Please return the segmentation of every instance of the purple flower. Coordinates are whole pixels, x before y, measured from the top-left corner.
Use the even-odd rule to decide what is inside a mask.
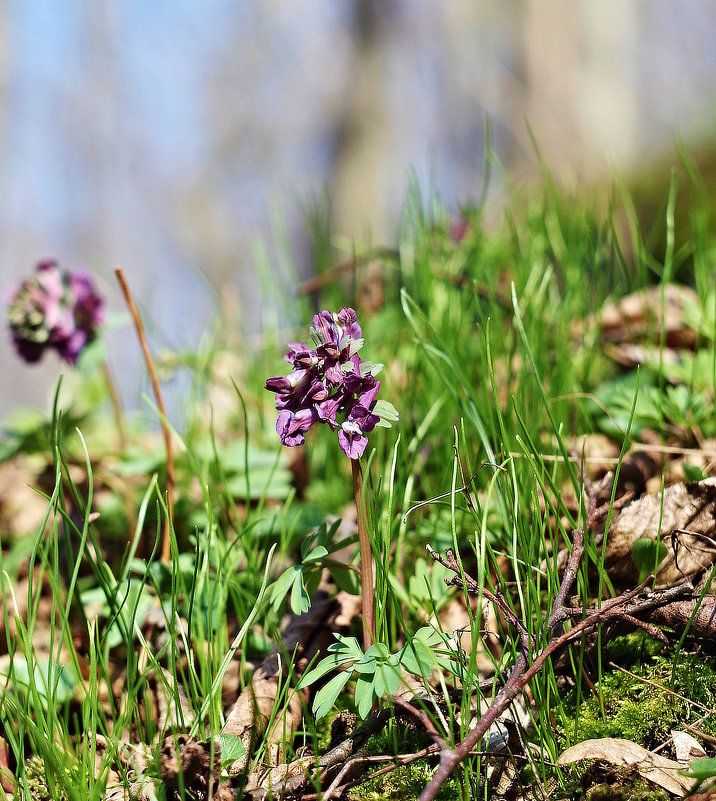
[[[275,403],[279,414],[276,428],[283,444],[289,446],[302,445],[305,440],[304,434],[316,422],[326,423],[337,434],[340,447],[349,458],[356,459],[362,456],[367,445],[367,434],[378,424],[391,425],[376,412],[377,396],[380,384],[373,376],[380,366],[373,367],[365,363],[357,353],[363,344],[362,333],[354,309],[344,307],[337,314],[325,310],[314,316],[311,333],[316,348],[310,348],[304,343],[291,342],[285,359],[294,369],[288,376],[268,378],[264,388],[275,393]],[[391,405],[381,401],[393,420],[397,420],[397,415]]]
[[[455,244],[460,244],[467,234],[470,232],[471,226],[469,219],[464,214],[460,214],[459,216],[451,221],[449,225],[449,233],[451,238]]]
[[[364,452],[368,441],[365,434],[370,432],[380,421],[380,417],[374,414],[367,408],[356,402],[351,408],[346,420],[341,425],[338,435],[340,447],[349,458],[354,459],[360,458]]]
[[[97,328],[103,321],[103,300],[96,292],[90,277],[82,271],[60,273],[57,261],[47,260],[37,264],[35,275],[10,290],[7,297],[9,302],[8,321],[15,347],[19,355],[28,363],[40,361],[46,349],[54,349],[67,362],[74,364],[82,350],[96,335]]]
[[[282,444],[288,446],[296,446],[301,445],[305,442],[304,434],[317,421],[317,415],[314,409],[310,408],[306,409],[302,409],[295,413],[289,410],[282,410],[279,414],[276,427],[277,433],[279,434]]]

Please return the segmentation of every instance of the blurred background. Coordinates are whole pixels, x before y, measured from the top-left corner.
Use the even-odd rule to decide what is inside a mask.
[[[677,131],[689,147],[710,153],[716,140],[716,4],[707,1],[635,0],[281,0],[99,0],[94,1],[0,0],[0,282],[3,289],[29,274],[39,259],[55,256],[65,266],[92,269],[112,311],[125,310],[111,269],[121,263],[138,300],[155,348],[194,349],[221,304],[235,309],[244,331],[258,331],[261,321],[260,294],[254,268],[257,241],[266,242],[272,260],[278,219],[304,277],[312,270],[305,215],[330,215],[334,229],[361,243],[394,244],[405,190],[411,175],[452,209],[479,196],[484,172],[485,122],[489,119],[493,149],[516,182],[531,180],[538,170],[530,129],[551,169],[587,182],[608,182],[612,170],[628,175],[664,173],[675,159],[673,137]],[[20,364],[6,335],[0,338],[0,420],[19,404],[47,408],[61,367],[53,354],[33,369]],[[133,331],[127,324],[108,333],[110,353],[126,404],[137,405],[146,381]]]

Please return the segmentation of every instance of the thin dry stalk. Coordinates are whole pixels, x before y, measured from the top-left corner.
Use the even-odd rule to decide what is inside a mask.
[[[135,327],[149,373],[157,405],[161,416],[160,420],[165,444],[167,471],[167,492],[168,514],[164,521],[161,557],[163,562],[168,563],[170,559],[170,530],[173,513],[174,488],[175,476],[171,437],[166,411],[154,363],[149,350],[142,321],[125,277],[121,267],[116,267],[115,273],[125,298],[129,310],[134,322]]]

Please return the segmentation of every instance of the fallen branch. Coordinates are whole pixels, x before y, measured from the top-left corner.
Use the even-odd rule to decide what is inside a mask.
[[[277,784],[271,784],[267,787],[258,788],[244,793],[244,797],[252,801],[267,801],[271,798],[283,798],[296,794],[310,782],[308,771],[317,767],[321,776],[325,776],[333,769],[339,766],[343,766],[354,757],[357,752],[373,734],[380,732],[391,718],[391,710],[385,709],[371,715],[364,724],[335,747],[315,760],[311,760],[308,765],[304,759],[304,770],[297,775],[292,776]]]

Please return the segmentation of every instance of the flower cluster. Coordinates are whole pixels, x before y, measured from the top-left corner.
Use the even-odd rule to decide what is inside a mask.
[[[61,273],[55,260],[46,260],[37,265],[35,275],[10,290],[7,299],[9,303],[8,319],[14,345],[19,355],[29,363],[40,361],[46,349],[54,349],[67,363],[74,364],[85,345],[94,339],[98,327],[103,321],[103,300],[97,293],[90,277],[81,270]]]
[[[377,425],[389,426],[391,420],[397,420],[397,414],[390,403],[375,400],[381,384],[374,378],[381,366],[363,361],[357,354],[363,344],[362,332],[353,309],[344,307],[337,313],[323,311],[314,317],[311,334],[315,347],[311,348],[305,343],[290,343],[285,360],[292,365],[292,372],[286,377],[273,377],[266,380],[265,388],[276,394],[276,407],[279,412],[276,430],[285,446],[303,445],[306,432],[316,423],[325,423],[338,433],[339,446],[350,459],[359,459],[363,454],[367,444],[367,434]]]

